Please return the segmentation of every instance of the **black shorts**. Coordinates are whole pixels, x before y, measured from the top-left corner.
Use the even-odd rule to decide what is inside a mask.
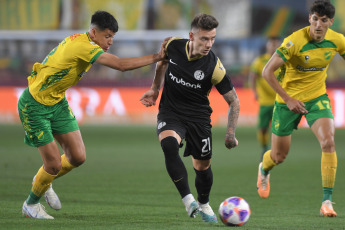
[[[186,142],[186,146],[184,154],[185,157],[191,155],[192,155],[194,159],[202,160],[206,160],[211,159],[212,155],[212,134],[211,130],[212,126],[209,121],[203,122],[194,122],[186,121],[181,118],[177,115],[173,113],[169,112],[170,113],[159,113],[157,119],[157,135],[166,130],[172,130],[176,132],[180,136],[183,141],[184,138]],[[182,141],[180,146],[182,148]]]

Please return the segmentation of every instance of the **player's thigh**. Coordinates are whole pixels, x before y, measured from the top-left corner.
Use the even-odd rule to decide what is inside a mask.
[[[60,151],[55,141],[53,141],[49,143],[42,146],[39,146],[38,149],[41,155],[43,161],[44,169],[49,173],[53,175],[56,175],[61,169],[61,162]]]
[[[270,123],[272,119],[273,111],[274,106],[273,105],[271,106],[260,106],[259,114],[258,118],[258,128],[261,129],[268,128]]]
[[[62,148],[68,160],[72,165],[77,166],[81,165],[86,159],[86,152],[84,143],[81,134],[80,130],[77,130],[63,134],[58,134],[54,135],[55,139],[58,141]]]
[[[22,94],[18,102],[18,111],[21,122],[25,131],[25,135],[24,142],[29,145],[35,147],[46,145],[54,140],[51,127],[51,118],[53,115],[56,108],[55,106],[49,106],[43,105],[37,102],[31,95],[27,88]]]
[[[309,127],[312,127],[315,121],[321,118],[327,118],[334,119],[332,112],[331,107],[330,101],[326,93],[324,95],[312,100],[305,103],[308,112],[305,116],[308,123]]]
[[[53,134],[56,135],[65,134],[74,131],[79,130],[79,127],[76,119],[72,111],[67,102],[66,98],[65,98],[59,102],[56,106],[56,111],[55,111],[51,120],[51,125]]]
[[[303,115],[301,114],[297,114],[293,112],[288,108],[286,104],[282,104],[276,102],[274,108],[272,118],[272,125],[271,129],[272,133],[273,133],[278,136],[286,136],[291,135],[294,129],[297,129],[299,123]]]
[[[190,122],[187,124],[186,145],[184,156],[187,156],[192,155],[194,159],[199,160],[210,160],[212,157],[212,139],[211,124],[207,122],[203,123],[199,122]]]
[[[81,135],[77,121],[72,111],[67,102],[66,98],[65,98],[57,104],[58,108],[53,117],[51,122],[52,130],[55,138],[59,143],[71,164],[77,166],[81,164],[85,161],[86,155],[84,143]]]
[[[186,134],[186,128],[183,122],[176,116],[172,114],[164,113],[160,113],[157,118],[157,128],[156,132],[160,142],[163,139],[168,136],[172,136],[176,138],[179,144],[181,144],[182,139],[184,139]]]

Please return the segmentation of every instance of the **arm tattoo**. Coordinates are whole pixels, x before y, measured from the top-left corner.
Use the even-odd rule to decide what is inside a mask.
[[[224,98],[229,105],[228,117],[227,132],[227,136],[231,138],[232,137],[234,137],[239,115],[240,107],[240,103],[234,87],[232,90],[231,90],[227,93],[223,95]]]

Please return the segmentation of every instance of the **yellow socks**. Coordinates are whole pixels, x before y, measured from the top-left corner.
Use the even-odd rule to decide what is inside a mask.
[[[264,154],[262,164],[262,169],[265,173],[266,175],[276,164],[272,159],[270,155],[271,151],[272,150],[269,150]]]
[[[56,178],[56,175],[52,175],[46,172],[42,166],[38,171],[35,177],[31,191],[27,201],[28,204],[32,204],[39,203],[39,199],[42,197],[49,187],[54,179]]]
[[[325,152],[322,152],[321,163],[321,173],[322,179],[323,193],[324,193],[323,197],[323,201],[328,200],[332,201],[332,194],[334,186],[336,174],[337,166],[337,157],[336,152],[329,153]]]
[[[52,175],[48,173],[44,170],[43,166],[40,168],[35,177],[31,191],[29,196],[27,199],[27,203],[30,204],[34,204],[39,203],[40,198],[41,198],[48,189],[51,184],[53,180],[64,175],[70,171],[77,166],[73,166],[68,160],[64,153],[61,157],[61,161],[62,167],[58,174],[56,175]]]
[[[266,134],[263,134],[260,129],[257,133],[257,137],[258,141],[259,142],[261,146],[266,147],[264,146],[268,146],[269,140],[269,132],[266,132]]]
[[[62,167],[58,174],[56,178],[58,178],[64,175],[69,172],[73,169],[77,167],[75,166],[73,166],[67,159],[66,155],[64,153],[61,157],[61,161]]]

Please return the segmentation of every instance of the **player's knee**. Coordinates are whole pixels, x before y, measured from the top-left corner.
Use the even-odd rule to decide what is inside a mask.
[[[85,150],[83,151],[81,151],[76,154],[71,155],[71,159],[68,159],[71,164],[76,167],[80,166],[81,165],[85,162],[86,158],[86,154]]]
[[[174,157],[174,156],[178,155],[179,149],[179,145],[176,138],[171,136],[169,136],[161,140],[161,146],[163,151],[166,158]]]
[[[82,154],[84,155],[81,155],[77,157],[74,159],[73,160],[71,163],[73,165],[77,167],[81,165],[85,162],[86,158],[86,154]]]
[[[61,161],[59,162],[55,162],[51,164],[47,165],[44,165],[44,168],[46,172],[52,175],[57,175],[62,168],[62,166]]]
[[[201,171],[205,171],[209,169],[211,164],[211,160],[194,160],[193,162],[193,166],[195,170]]]
[[[321,148],[323,152],[333,152],[335,151],[335,147],[334,138],[332,137],[327,137],[329,138],[324,138],[320,143]]]
[[[276,153],[278,154],[274,154],[272,157],[272,159],[275,164],[279,164],[283,163],[287,155],[288,154]]]

